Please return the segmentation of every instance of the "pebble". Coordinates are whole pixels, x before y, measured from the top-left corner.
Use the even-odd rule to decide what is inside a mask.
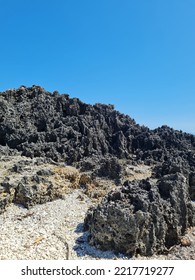
[[[0,260],[63,260],[70,259],[74,260],[119,259],[128,259],[128,257],[121,254],[116,254],[110,251],[102,251],[88,244],[88,232],[82,232],[84,218],[87,210],[94,203],[87,196],[82,193],[82,190],[76,189],[66,195],[64,199],[60,199],[40,205],[36,205],[29,210],[19,205],[11,204],[4,213],[0,215],[1,234],[0,239]],[[133,257],[132,259],[193,259],[195,255],[195,227],[188,233],[187,238],[191,240],[191,244],[187,246],[175,246],[168,255],[155,255],[151,257],[144,257],[140,256],[137,258]],[[79,200],[82,195],[83,201]]]

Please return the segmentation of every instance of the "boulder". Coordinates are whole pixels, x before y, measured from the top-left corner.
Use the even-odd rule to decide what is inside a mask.
[[[164,176],[158,181],[150,179],[132,182],[126,181],[123,186],[109,193],[96,208],[90,208],[85,218],[85,230],[89,230],[90,235],[89,240],[90,244],[94,245],[103,250],[112,250],[130,255],[138,254],[145,255],[151,255],[155,253],[161,253],[165,252],[172,246],[179,243],[180,238],[185,232],[188,227],[192,226],[194,222],[193,217],[193,209],[189,195],[188,185],[184,176],[179,173]]]
[[[36,204],[44,203],[59,198],[63,198],[64,196],[69,190],[80,187],[80,178],[81,176],[78,170],[73,167],[56,164],[52,164],[47,162],[44,158],[40,158],[30,159],[26,157],[22,156],[5,156],[0,166],[0,213],[3,213],[6,209],[11,203],[15,203],[20,204],[28,208]]]

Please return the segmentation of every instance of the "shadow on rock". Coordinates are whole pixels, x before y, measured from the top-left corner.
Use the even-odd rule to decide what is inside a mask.
[[[90,233],[87,231],[83,232],[83,235],[78,238],[77,238],[75,246],[74,245],[73,249],[76,253],[78,257],[83,257],[88,256],[97,259],[111,259],[120,258],[128,258],[124,255],[119,253],[114,253],[114,252],[110,250],[106,251],[103,251],[99,249],[94,246],[90,245],[89,242],[88,243]],[[78,226],[80,230],[82,225],[82,230],[83,228],[83,224],[80,224]]]
[[[98,206],[89,209],[85,219],[84,226],[85,230],[90,230],[89,243],[103,250],[111,250],[132,256],[138,254],[147,256],[155,254],[165,253],[173,246],[180,243],[180,238],[190,226],[195,225],[194,215],[194,211],[189,194],[189,187],[184,176],[179,173],[174,174],[169,174],[164,176],[158,181],[150,179],[132,182],[128,181],[119,189],[111,191],[102,201]]]

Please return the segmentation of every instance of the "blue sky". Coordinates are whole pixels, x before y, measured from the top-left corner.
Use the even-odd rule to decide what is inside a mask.
[[[181,129],[195,134],[195,0],[189,0],[36,0],[0,0],[0,91],[25,85],[30,86],[34,84],[40,85],[49,91],[57,90],[61,93],[69,93],[71,97],[77,97],[88,103],[107,103],[114,104],[116,109],[131,116],[139,123],[154,128],[166,124],[176,129]]]

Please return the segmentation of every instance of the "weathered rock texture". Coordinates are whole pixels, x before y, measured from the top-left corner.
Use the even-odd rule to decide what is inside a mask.
[[[158,181],[149,179],[145,180],[131,182],[127,181],[123,186],[109,193],[98,206],[89,210],[85,220],[85,229],[90,231],[90,243],[104,250],[113,250],[131,255],[137,254],[146,255],[151,255],[154,253],[161,253],[165,252],[172,246],[179,243],[181,236],[185,233],[186,229],[195,223],[194,214],[194,210],[190,200],[188,186],[186,179],[181,173],[175,173],[177,174],[165,175]]]
[[[22,155],[30,157],[46,157],[51,158],[56,161],[64,161],[69,164],[77,164],[80,162],[79,166],[84,168],[95,167],[91,160],[92,156],[95,162],[103,161],[104,157],[115,157],[123,159],[131,159],[133,162],[141,160],[148,164],[152,164],[178,158],[185,162],[186,167],[194,170],[195,162],[195,138],[193,135],[174,130],[166,126],[153,130],[140,126],[131,118],[114,110],[112,105],[97,104],[93,105],[86,104],[75,98],[71,98],[66,94],[60,94],[56,91],[52,93],[46,91],[39,86],[28,87],[22,86],[20,88],[8,90],[0,93],[0,145],[1,149],[9,151],[18,150]],[[108,162],[103,165],[109,165]]]
[[[82,159],[93,155],[102,156],[108,154],[115,155],[119,157],[128,157],[131,152],[130,140],[132,132],[137,130],[134,120],[115,111],[112,105],[105,105],[97,104],[93,106],[83,103],[78,98],[70,98],[67,94],[61,95],[56,92],[50,93],[37,86],[30,88],[22,87],[16,90],[10,90],[0,94],[0,145],[21,151],[22,155],[33,157],[48,157],[58,161],[62,159],[69,163],[75,163]]]
[[[93,105],[86,104],[75,98],[70,98],[68,94],[60,94],[56,91],[51,93],[38,86],[27,87],[22,86],[17,89],[11,89],[0,93],[0,165],[6,164],[6,157],[11,158],[12,164],[8,173],[2,165],[0,183],[0,213],[12,202],[21,203],[26,207],[58,198],[63,196],[67,188],[76,187],[82,188],[84,192],[94,197],[102,196],[101,191],[97,192],[98,188],[102,190],[109,189],[103,185],[95,182],[96,177],[103,178],[115,186],[114,190],[106,196],[96,208],[89,210],[85,220],[85,226],[91,233],[91,243],[99,246],[104,249],[112,249],[130,254],[139,253],[145,255],[165,251],[178,242],[180,237],[188,227],[195,224],[194,211],[192,202],[195,198],[195,136],[163,126],[154,130],[138,125],[132,118],[116,111],[112,105],[97,104]],[[60,165],[60,162],[76,167],[87,174],[81,174],[76,170]],[[129,180],[133,178],[137,180],[132,183],[128,181],[120,188],[115,187],[124,183],[125,178]],[[140,165],[145,174],[135,173],[139,170],[133,169]],[[140,181],[147,173],[150,178]],[[20,161],[13,159],[22,156]]]
[[[69,166],[65,166],[59,163],[55,165],[50,163],[47,159],[41,158],[30,159],[23,156],[9,156],[3,157],[0,163],[0,213],[2,213],[12,202],[20,204],[28,208],[36,204],[44,203],[48,201],[51,201],[57,198],[63,198],[64,195],[72,189],[79,188],[83,182],[82,175],[73,167]]]

